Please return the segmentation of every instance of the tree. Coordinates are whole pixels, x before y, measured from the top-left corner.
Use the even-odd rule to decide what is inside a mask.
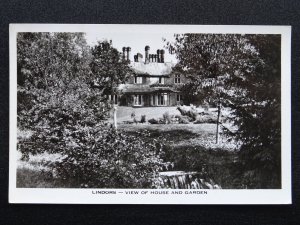
[[[90,64],[91,69],[92,73],[95,78],[95,85],[99,88],[103,89],[104,93],[108,94],[112,94],[115,90],[115,89],[120,83],[124,83],[133,72],[129,66],[127,61],[122,58],[120,52],[112,46],[112,42],[105,41],[101,42],[99,41],[97,45],[92,48],[92,60]]]
[[[179,61],[176,70],[189,76],[191,80],[185,88],[189,94],[199,96],[206,101],[212,98],[218,107],[218,115],[220,115],[221,106],[225,105],[231,108],[231,121],[237,128],[236,132],[229,132],[232,137],[236,139],[240,146],[239,151],[240,174],[241,186],[245,188],[279,188],[281,183],[280,179],[281,175],[280,157],[281,153],[280,148],[281,141],[280,96],[280,79],[281,63],[280,55],[281,41],[279,35],[247,35],[225,34],[184,34],[175,36],[175,43],[167,43],[167,46],[175,52]]]
[[[83,34],[79,33],[19,33],[18,38],[18,85],[18,128],[31,130],[33,134],[28,140],[20,140],[18,144],[18,150],[22,153],[23,159],[27,159],[31,154],[37,154],[45,152],[52,153],[57,153],[62,156],[59,160],[48,165],[55,174],[63,179],[76,180],[76,186],[85,187],[150,187],[152,179],[165,164],[161,158],[161,145],[155,141],[146,141],[140,140],[111,128],[107,119],[107,115],[112,106],[105,96],[106,92],[110,92],[118,83],[123,82],[130,70],[126,62],[123,62],[118,51],[107,42],[101,43],[90,51]]]
[[[192,96],[201,96],[202,99],[217,106],[217,110],[216,143],[219,141],[219,131],[220,117],[222,106],[230,104],[229,99],[230,96],[240,96],[244,95],[244,89],[241,89],[239,85],[247,76],[253,72],[259,62],[258,53],[245,36],[236,34],[176,34],[174,43],[167,42],[167,46],[171,52],[175,52],[177,58],[179,62],[174,69],[174,72],[185,74],[191,79],[183,88],[187,93],[185,94]]]
[[[75,105],[76,101],[71,103],[68,101],[74,100],[77,95],[84,95],[84,92],[89,90],[87,86],[87,81],[91,79],[89,76],[90,72],[89,63],[90,57],[90,50],[86,43],[83,33],[19,33],[17,39],[18,81],[18,121],[20,125],[29,128],[38,123],[41,118],[37,116],[39,111],[44,108],[61,107],[71,104]]]
[[[243,165],[243,175],[245,185],[250,188],[280,188],[281,184],[281,39],[280,35],[246,35],[250,43],[256,48],[263,63],[256,67],[255,72],[250,76],[248,76],[243,86],[247,90],[245,98],[247,102],[237,98],[233,99],[232,107],[236,113],[234,121],[239,128],[239,132],[235,133],[235,138],[242,142],[239,154]]]

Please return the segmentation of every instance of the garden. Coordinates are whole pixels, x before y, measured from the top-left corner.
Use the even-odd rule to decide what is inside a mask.
[[[272,35],[202,34],[175,34],[175,43],[165,42],[166,48],[175,54],[178,62],[173,71],[189,77],[191,81],[181,87],[181,91],[188,102],[183,106],[168,108],[117,108],[117,126],[113,125],[112,113],[115,106],[108,98],[118,85],[124,83],[130,76],[134,76],[128,61],[124,60],[111,41],[100,41],[93,47],[87,45],[84,33],[28,33],[24,32],[17,35],[17,78],[18,143],[16,147],[19,156],[17,160],[17,188],[191,188],[230,189],[247,188],[281,188],[281,168],[280,57],[280,36]]]

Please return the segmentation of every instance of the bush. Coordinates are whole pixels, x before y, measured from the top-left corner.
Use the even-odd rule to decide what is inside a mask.
[[[37,132],[33,133],[31,137],[25,141],[19,143],[19,148],[25,158],[29,152],[33,154],[46,151],[52,153],[59,153],[63,155],[62,160],[48,164],[60,179],[71,180],[76,180],[84,187],[113,188],[141,188],[150,187],[152,180],[163,167],[164,163],[160,156],[161,145],[153,140],[144,141],[135,137],[118,132],[103,123],[96,123],[90,118],[86,117],[82,118],[80,114],[73,113],[60,109],[52,110],[51,115],[55,114],[54,120],[48,122],[51,126],[47,128],[45,127]],[[147,136],[145,132],[140,135]],[[77,119],[76,115],[81,119]]]
[[[76,178],[80,178],[82,188],[83,187],[112,188],[142,188],[151,187],[152,179],[157,176],[159,171],[163,169],[164,165],[163,161],[160,157],[161,144],[154,142],[146,142],[138,138],[108,129],[104,130],[102,126],[98,133],[91,139],[86,134],[85,138],[88,139],[85,146],[73,147],[62,161],[54,163],[53,166],[61,177],[68,179]],[[148,134],[143,132],[142,136],[147,136]]]
[[[175,116],[178,120],[178,123],[183,124],[188,124],[190,122],[191,118],[187,116],[183,116],[177,115]]]
[[[144,123],[146,122],[146,115],[141,115],[141,121],[139,122]]]
[[[170,117],[169,112],[165,112],[163,115],[163,119],[162,119],[164,124],[168,124],[172,123],[171,116]]]
[[[159,122],[159,121],[153,118],[151,119],[150,119],[147,121],[151,124],[158,124]]]
[[[217,123],[217,116],[213,114],[205,114],[207,115],[202,115],[198,117],[196,121],[194,121],[194,124],[209,123]]]
[[[177,108],[181,114],[181,115],[185,116],[189,116],[194,122],[199,116],[199,113],[194,106],[189,106],[191,107],[185,106],[181,106],[177,107]]]

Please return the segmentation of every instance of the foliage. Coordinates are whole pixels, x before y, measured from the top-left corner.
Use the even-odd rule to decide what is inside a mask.
[[[163,121],[165,124],[169,124],[172,123],[172,120],[170,115],[168,111],[166,111],[163,115]]]
[[[64,104],[63,96],[76,95],[85,95],[86,83],[89,79],[89,68],[88,64],[90,59],[89,49],[82,33],[18,33],[17,41],[18,85],[18,121],[19,125],[29,129],[35,124],[39,113],[37,111],[48,108],[50,105]]]
[[[147,121],[151,124],[158,124],[159,122],[159,121],[153,118],[151,119],[150,119]]]
[[[198,117],[194,122],[194,124],[209,123],[216,123],[217,119],[217,116],[211,113],[209,114],[204,114]]]
[[[174,116],[178,119],[178,123],[181,124],[188,124],[191,120],[192,119],[188,116],[178,115]]]
[[[85,187],[146,187],[157,172],[164,164],[160,158],[160,145],[154,142],[145,142],[114,130],[106,122],[112,106],[105,95],[119,83],[124,81],[126,75],[130,70],[127,64],[120,59],[118,51],[112,47],[111,43],[103,42],[94,47],[91,52],[86,44],[83,33],[19,33],[18,38],[18,126],[23,129],[30,129],[33,133],[30,138],[19,142],[18,148],[21,152],[24,160],[31,154],[38,154],[46,151],[50,153],[60,153],[64,157],[50,165],[55,173],[59,178],[73,180]]]
[[[178,106],[177,109],[181,114],[181,115],[190,117],[191,122],[192,121],[195,121],[199,116],[199,114],[196,109],[196,108],[192,106],[193,107],[182,106]]]
[[[240,158],[245,171],[244,182],[247,187],[268,188],[280,188],[281,184],[281,100],[281,77],[281,40],[280,35],[264,35],[252,36],[248,36],[250,41],[258,50],[261,58],[264,64],[256,68],[255,74],[247,77],[247,83],[244,84],[247,94],[243,99],[232,99],[232,107],[235,111],[236,116],[234,122],[239,128],[239,132],[235,134],[235,138],[242,142],[240,153]]]
[[[141,123],[145,123],[146,121],[146,115],[141,115],[141,120],[140,121]]]
[[[91,53],[92,51],[92,60],[90,66],[92,73],[95,78],[94,83],[95,87],[97,87],[103,90],[105,94],[110,94],[115,91],[116,86],[121,83],[124,83],[133,72],[128,65],[128,61],[124,60],[121,56],[120,52],[112,46],[112,41],[108,42],[107,40],[102,42],[98,42],[98,44],[92,48]]]
[[[213,102],[215,104],[220,101],[226,104],[226,96],[234,94],[232,92],[238,92],[238,85],[245,77],[253,72],[256,66],[260,61],[256,49],[250,44],[248,39],[244,35],[234,34],[175,34],[175,43],[167,42],[167,47],[175,51],[178,62],[174,69],[174,72],[186,74],[189,78],[189,82],[185,85],[188,96],[202,96],[202,99],[207,101],[209,95],[209,102]]]
[[[181,89],[188,95],[193,96],[192,100],[196,100],[218,106],[218,116],[221,113],[222,106],[228,106],[232,109],[230,119],[238,129],[236,133],[229,132],[241,145],[239,155],[242,176],[245,187],[258,188],[276,188],[280,187],[281,168],[280,163],[280,121],[280,64],[280,35],[249,35],[227,34],[177,34],[174,43],[167,42],[167,47],[175,52],[179,61],[173,72],[185,73],[190,78],[190,82]],[[218,140],[218,127],[220,115],[217,117],[217,136]]]

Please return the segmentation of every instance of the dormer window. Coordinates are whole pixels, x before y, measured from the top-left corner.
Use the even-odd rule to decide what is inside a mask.
[[[163,77],[159,77],[159,84],[164,84],[164,78]]]
[[[181,83],[180,75],[176,74],[178,75],[175,75],[174,83],[178,83],[176,84]]]
[[[142,84],[142,77],[135,76],[134,81],[135,84]]]

